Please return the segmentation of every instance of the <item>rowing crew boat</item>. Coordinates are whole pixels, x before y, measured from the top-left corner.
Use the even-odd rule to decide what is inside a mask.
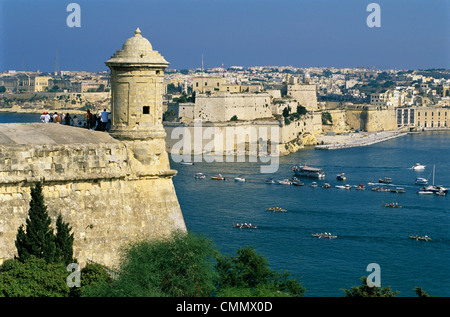
[[[266,205],[266,211],[282,212],[287,212],[287,210],[280,207],[267,207]]]
[[[312,234],[312,236],[317,237],[320,239],[321,238],[327,238],[332,239],[337,238],[337,235],[332,235],[329,233],[315,233],[317,234]]]
[[[420,240],[425,241],[432,241],[432,238],[428,237],[427,235],[423,236],[420,236],[416,235],[414,236],[409,236],[410,239],[415,239],[416,241]]]
[[[236,225],[233,221],[233,228],[248,229],[255,229],[258,227],[255,225],[250,224],[252,223],[246,224],[248,223],[238,223]]]

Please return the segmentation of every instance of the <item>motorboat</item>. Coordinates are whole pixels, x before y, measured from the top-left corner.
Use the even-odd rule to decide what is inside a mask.
[[[247,180],[243,177],[242,176],[234,178],[235,182],[244,182]]]
[[[277,181],[277,184],[284,185],[291,185],[291,181],[287,179],[283,179],[285,180],[281,180]]]
[[[335,188],[342,189],[347,189],[347,190],[351,189],[351,186],[348,184],[344,185],[336,185]]]
[[[206,178],[206,175],[202,173],[195,173],[194,176],[195,179],[202,179]]]
[[[391,178],[385,177],[383,179],[379,179],[379,183],[390,183],[392,182]]]
[[[428,180],[425,178],[420,177],[416,178],[415,184],[420,185],[426,185],[428,184]]]
[[[393,189],[388,190],[391,192],[396,193],[404,193],[406,190],[402,187],[397,187]]]
[[[325,174],[321,168],[317,168],[311,167],[304,165],[297,165],[292,167],[292,169],[294,172],[296,176],[307,177],[309,177],[321,179],[325,178]]]
[[[345,181],[346,179],[345,173],[342,173],[337,175],[337,180]]]
[[[298,186],[302,186],[305,184],[303,183],[299,180],[294,180],[296,181],[291,181],[291,185]]]
[[[269,179],[268,179],[264,182],[267,184],[275,184],[275,181],[271,178]]]
[[[421,163],[416,163],[412,168],[412,169],[417,170],[424,170],[426,166],[424,165],[419,164]]]

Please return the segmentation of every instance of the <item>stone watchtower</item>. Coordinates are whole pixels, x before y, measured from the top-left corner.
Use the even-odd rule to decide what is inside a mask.
[[[81,128],[51,123],[0,124],[0,218],[0,263],[17,255],[14,243],[18,228],[27,219],[30,199],[30,187],[42,181],[44,198],[54,225],[59,213],[71,227],[74,234],[74,255],[82,266],[89,260],[109,266],[118,264],[121,248],[130,242],[165,237],[175,230],[187,230],[172,181],[175,172],[170,167],[165,145],[165,133],[162,123],[162,103],[164,71],[168,64],[160,54],[152,49],[150,42],[141,36],[138,28],[134,35],[105,63],[111,70],[112,126],[110,134]]]
[[[170,64],[158,52],[153,50],[149,41],[141,36],[141,32],[138,27],[134,36],[125,41],[122,49],[117,51],[105,64],[111,69],[111,80],[112,94],[111,98],[112,108],[112,124],[110,132],[115,138],[122,140],[136,140],[164,138],[165,134],[162,122],[162,101],[164,78],[164,69]]]

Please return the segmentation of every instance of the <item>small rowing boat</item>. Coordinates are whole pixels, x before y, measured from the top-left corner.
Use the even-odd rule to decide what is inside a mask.
[[[326,233],[327,232],[323,233],[316,233],[311,235],[314,237],[318,237],[319,239],[322,238],[327,238],[332,239],[337,238],[337,235],[333,235],[330,233]]]
[[[236,225],[233,221],[233,228],[248,229],[255,229],[258,227],[255,225],[250,224],[252,223],[246,224],[248,223],[236,223]]]
[[[195,179],[202,179],[206,178],[206,175],[202,173],[195,173],[194,176]]]
[[[345,173],[342,173],[337,175],[337,180],[345,181],[346,179]]]
[[[415,239],[417,241],[421,240],[422,241],[432,241],[432,239],[426,235],[424,236],[415,235],[411,236],[410,234],[409,238],[411,239]]]
[[[281,212],[287,212],[287,210],[280,207],[270,207],[266,206],[266,211]]]
[[[402,206],[400,205],[397,204],[399,203],[387,203],[383,206],[385,207],[392,208],[402,208]]]
[[[214,176],[210,178],[212,179],[217,180],[225,180],[225,178],[220,174],[218,176]]]

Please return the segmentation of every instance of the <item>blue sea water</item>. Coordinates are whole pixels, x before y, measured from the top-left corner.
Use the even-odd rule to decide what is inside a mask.
[[[281,158],[278,171],[274,174],[260,174],[260,165],[266,163],[196,163],[192,166],[172,162],[172,168],[178,170],[174,183],[188,230],[209,236],[223,253],[232,254],[239,248],[249,245],[265,256],[273,269],[286,270],[298,278],[306,289],[305,296],[318,297],[337,297],[345,295],[342,290],[361,285],[361,277],[373,273],[365,270],[370,263],[377,263],[380,267],[381,286],[389,286],[403,297],[416,296],[413,289],[419,285],[432,296],[450,296],[450,274],[447,269],[450,263],[450,197],[418,195],[419,186],[414,184],[416,177],[433,178],[429,174],[436,165],[436,184],[450,185],[450,132],[427,132],[422,134],[405,136],[366,147],[329,151],[321,151],[309,148]],[[280,179],[292,177],[291,166],[299,163],[305,163],[311,166],[323,168],[327,176],[324,180],[303,179],[304,186],[269,185],[264,182],[269,177]],[[392,177],[392,187],[400,186],[406,189],[406,193],[372,192],[367,183],[371,181],[375,182],[382,177]],[[368,187],[364,191],[336,189],[334,185],[347,183],[353,185],[364,184]],[[338,235],[338,239],[317,239],[310,234],[321,232],[328,232]],[[232,227],[233,222],[245,222],[257,225],[258,229],[237,229]],[[429,242],[412,240],[407,237],[414,234],[431,236],[433,240]],[[277,206],[287,209],[287,213],[273,213],[265,210],[266,205]],[[427,165],[425,171],[417,172],[410,168],[417,162]],[[381,205],[395,201],[404,208],[386,208]],[[247,183],[236,183],[232,179],[242,174],[247,178]],[[219,173],[232,181],[218,181],[210,179]],[[207,179],[193,179],[194,172],[207,173]],[[336,180],[336,174],[345,172],[348,179],[344,182]],[[325,189],[320,187],[323,182],[329,182],[333,188]],[[312,181],[318,181],[319,187],[315,188],[309,186]]]
[[[436,168],[435,183],[450,187],[450,132],[427,132],[419,134],[407,135],[370,146],[330,151],[321,151],[308,148],[280,158],[280,166],[275,174],[260,174],[260,166],[269,163],[253,162],[197,162],[192,166],[171,162],[171,167],[179,171],[173,181],[188,230],[210,237],[222,253],[233,254],[239,248],[250,245],[266,258],[273,269],[288,271],[300,281],[306,289],[305,297],[339,297],[344,295],[343,290],[362,284],[360,278],[371,274],[366,270],[369,263],[377,263],[380,267],[381,286],[389,286],[403,297],[415,297],[414,288],[419,285],[432,296],[450,296],[450,201],[450,196],[417,195],[420,186],[414,185],[415,177],[431,178],[433,164]],[[324,168],[326,180],[302,179],[304,186],[265,185],[266,178],[282,179],[294,176],[290,168],[297,163],[305,163],[311,166]],[[369,180],[374,182],[383,177],[392,177],[392,185],[406,188],[406,193],[373,192],[368,185]],[[39,122],[39,114],[0,114],[0,122]],[[362,183],[368,187],[365,191],[335,189],[334,185],[346,183],[356,185]],[[310,235],[318,232],[329,232],[338,235],[337,239],[318,239]],[[257,225],[258,229],[237,229],[232,227],[233,222],[245,222]],[[409,234],[428,235],[434,240],[426,242],[409,239]],[[274,213],[266,211],[266,205],[279,206],[287,209],[287,213]],[[417,172],[410,168],[417,162],[427,165],[425,171]],[[386,208],[381,205],[397,201],[403,208]],[[219,173],[232,181],[219,181],[210,179]],[[248,180],[244,183],[235,183],[232,178],[242,175]],[[202,172],[207,175],[207,179],[193,179],[195,172]],[[347,180],[343,182],[336,180],[337,173],[346,173]],[[320,187],[323,182],[329,182],[333,188],[325,189]],[[319,187],[314,188],[309,186],[312,181],[318,181]]]

